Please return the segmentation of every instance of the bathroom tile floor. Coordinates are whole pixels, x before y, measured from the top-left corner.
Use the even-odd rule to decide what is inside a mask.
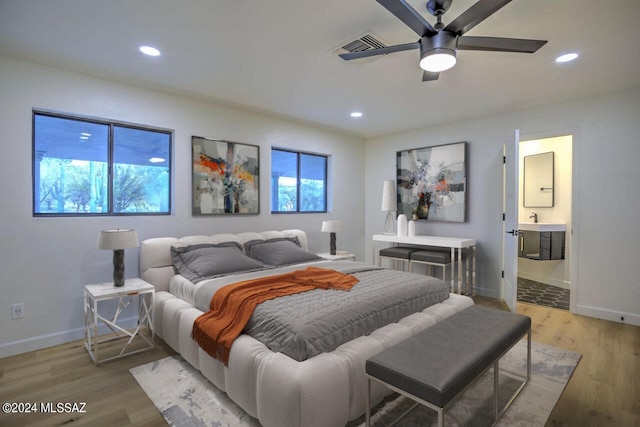
[[[569,298],[570,290],[518,277],[517,300],[521,302],[531,303],[544,306],[566,310],[569,310]]]

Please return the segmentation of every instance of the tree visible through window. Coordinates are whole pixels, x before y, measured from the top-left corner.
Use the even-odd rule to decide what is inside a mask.
[[[33,179],[34,215],[170,214],[170,159],[172,135],[169,131],[97,120],[72,117],[34,111],[33,122]]]
[[[295,212],[327,212],[327,156],[316,154],[303,153],[273,148],[271,160],[271,209],[272,213]]]

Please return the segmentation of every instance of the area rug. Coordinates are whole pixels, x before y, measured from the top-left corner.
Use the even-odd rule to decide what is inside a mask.
[[[164,417],[169,425],[179,427],[198,426],[233,427],[260,427],[259,422],[248,415],[187,362],[178,355],[169,357],[131,369],[131,373]],[[532,373],[531,380],[504,415],[497,425],[502,426],[532,427],[543,426],[564,389],[580,359],[580,354],[532,342]],[[446,413],[445,426],[476,426],[491,425],[493,420],[493,370],[489,369],[475,384],[470,387]],[[526,374],[526,341],[522,340],[500,360],[500,399],[505,402],[519,385],[522,376]],[[388,425],[413,404],[409,399],[394,393],[374,408],[371,425]],[[437,426],[437,414],[424,406],[419,406],[398,422],[396,426]],[[348,427],[359,427],[364,425],[364,416],[348,423]]]

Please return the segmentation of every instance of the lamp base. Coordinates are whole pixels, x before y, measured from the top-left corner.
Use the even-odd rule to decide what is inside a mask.
[[[334,232],[330,232],[330,255],[336,255],[336,233]]]
[[[114,270],[113,275],[114,283],[114,287],[120,287],[124,286],[124,249],[118,249],[114,250],[113,261]]]
[[[396,234],[395,231],[395,223],[392,211],[387,211],[387,215],[386,217],[384,229],[384,233],[382,234],[388,235],[392,235]]]

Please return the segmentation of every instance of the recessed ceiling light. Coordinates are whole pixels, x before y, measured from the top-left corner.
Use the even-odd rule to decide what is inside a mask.
[[[151,56],[158,56],[161,54],[159,50],[153,47],[149,46],[141,46],[140,45],[139,50],[146,55]]]
[[[350,114],[352,118],[358,118],[363,116],[363,113],[361,112],[355,111]]]
[[[569,62],[575,60],[578,56],[578,54],[576,53],[567,53],[557,57],[555,61],[558,63],[562,63]]]

